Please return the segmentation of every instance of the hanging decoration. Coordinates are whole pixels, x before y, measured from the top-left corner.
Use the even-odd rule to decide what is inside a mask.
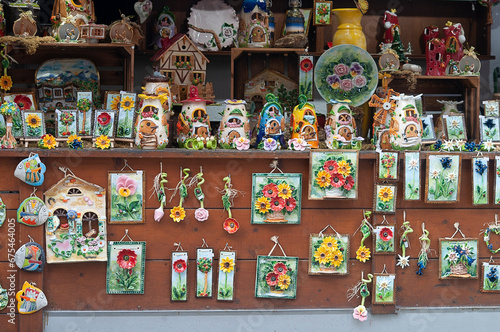
[[[155,176],[154,181],[154,185],[152,189],[154,195],[155,193],[160,204],[160,207],[155,210],[154,215],[154,220],[158,222],[163,218],[164,214],[164,209],[166,205],[166,195],[165,186],[167,182],[168,184],[167,177],[167,173],[164,173],[162,169],[162,162],[160,162],[160,173]]]
[[[307,100],[313,100],[313,94],[314,90],[313,86],[314,70],[314,56],[308,54],[299,55],[299,94],[305,96]],[[330,15],[328,12],[328,18]]]
[[[459,192],[460,188],[461,155],[455,154],[451,155],[439,153],[441,154],[429,154],[427,157],[426,189],[425,198],[426,203],[449,203],[458,202],[460,198]]]
[[[471,159],[472,163],[471,168],[473,170],[472,179],[472,197],[474,205],[484,205],[489,203],[489,189],[488,169],[489,157],[480,157],[478,156]]]
[[[173,207],[170,211],[170,216],[174,222],[178,222],[182,221],[186,217],[186,213],[182,205],[186,197],[188,196],[187,187],[185,183],[186,180],[189,176],[190,168],[183,169],[181,166],[180,171],[180,178],[181,178],[176,187],[175,190],[170,199],[169,202],[175,197],[177,191],[179,191],[180,201],[178,206]]]
[[[29,185],[34,186],[39,186],[43,184],[44,178],[44,174],[46,171],[46,167],[37,154],[31,152],[29,157],[21,161],[17,166],[14,172],[14,176]]]
[[[398,177],[399,163],[399,157],[398,152],[384,152],[380,151],[378,154],[378,176],[379,180],[398,180],[399,176]]]
[[[189,261],[188,258],[188,252],[183,250],[180,242],[173,244],[177,247],[175,251],[172,251],[171,262],[172,262],[171,271],[171,301],[186,301],[188,288],[187,287],[187,270]]]
[[[233,301],[234,297],[234,281],[236,269],[236,251],[231,250],[231,248],[227,242],[224,250],[221,250],[219,254],[219,266],[218,285],[217,300],[226,301]]]
[[[382,273],[374,273],[374,287],[372,299],[372,305],[380,305],[395,304],[396,300],[396,288],[395,284],[396,274],[391,273],[387,273],[385,264]]]
[[[7,289],[2,288],[1,283],[0,285],[0,311],[6,308],[8,304],[9,300]]]
[[[494,187],[494,203],[495,205],[500,204],[500,156],[495,156],[495,173],[494,178],[495,176]]]
[[[374,253],[382,253],[384,254],[389,253],[391,254],[395,252],[395,225],[388,222],[384,214],[383,219],[380,225],[374,226],[373,234],[374,248]]]
[[[461,230],[457,221],[454,225],[456,231],[450,238],[443,238],[439,239],[439,279],[451,279],[455,278],[464,279],[477,279],[478,275],[477,271],[478,267],[478,238],[466,238],[464,234]],[[454,236],[458,233],[463,237],[460,239],[455,239]]]
[[[363,211],[363,215],[364,217],[360,225],[353,235],[354,236],[359,229],[361,231],[362,237],[359,247],[356,252],[356,259],[363,263],[370,259],[371,255],[370,249],[364,245],[364,241],[369,237],[373,230],[373,227],[368,220],[372,212],[370,211]]]
[[[425,228],[425,222],[422,222],[422,231],[423,233],[419,239],[421,247],[418,258],[418,264],[417,262],[418,269],[416,272],[417,275],[423,275],[423,270],[426,269],[427,265],[429,261],[428,255],[429,255],[431,251],[430,246],[431,241],[428,236],[429,235],[429,231]]]
[[[125,234],[120,241],[108,241],[108,257],[106,281],[106,290],[107,294],[144,294],[144,281],[146,246],[146,241],[134,242],[128,234],[128,229],[126,229]],[[122,241],[127,237],[131,241]]]
[[[42,200],[35,195],[36,189],[35,187],[32,194],[22,202],[17,211],[17,221],[22,224],[29,226],[39,226],[45,223],[49,217],[49,211],[47,207]]]
[[[403,196],[404,200],[420,200],[420,193],[421,189],[420,182],[420,152],[404,152],[404,161],[405,165],[404,170],[405,170],[404,181],[404,194]]]
[[[225,181],[225,185],[224,189],[219,191],[222,195],[222,199],[223,207],[228,213],[228,219],[227,217],[223,224],[223,229],[227,231],[230,234],[234,234],[239,228],[239,224],[237,220],[232,217],[231,206],[233,206],[233,201],[236,196],[241,192],[233,188],[231,181],[231,176],[229,175],[222,180]]]
[[[298,96],[299,104],[294,107],[290,122],[292,132],[291,135],[291,139],[288,143],[289,147],[294,150],[304,150],[308,147],[317,149],[319,147],[318,132],[318,122],[315,108],[313,104],[308,102],[306,96],[302,95]]]
[[[382,184],[376,184],[375,187],[373,208],[373,212],[376,213],[395,214],[396,211],[397,187],[396,185]]]
[[[331,225],[327,225],[319,234],[310,234],[309,253],[309,269],[308,271],[310,275],[326,274],[335,275],[347,275],[349,266],[348,262],[349,258],[349,252],[350,238],[349,234],[339,234]],[[334,234],[322,233],[330,227],[334,232]]]
[[[203,238],[202,247],[197,249],[196,263],[197,267],[196,284],[196,297],[203,297],[210,298],[214,295],[212,293],[213,285],[213,263],[214,253],[212,248],[209,248],[207,244]]]
[[[500,264],[496,263],[493,259],[493,256],[491,256],[489,262],[483,262],[482,265],[481,282],[481,286],[480,291],[488,293],[489,292],[500,292],[499,273],[500,268]]]
[[[46,296],[42,290],[34,286],[34,283],[30,283],[25,281],[23,285],[22,290],[16,293],[16,299],[18,302],[17,306],[19,314],[31,314],[36,312],[44,308],[48,303]]]
[[[15,256],[15,262],[18,268],[22,270],[36,272],[42,272],[43,268],[45,264],[45,254],[43,249],[41,245],[37,243],[29,236],[30,242],[24,244],[16,251]]]
[[[86,138],[92,138],[92,112],[93,104],[92,100],[93,100],[91,91],[77,91],[77,102],[76,107],[78,111],[78,134]],[[99,117],[97,120],[101,120]]]
[[[413,229],[412,229],[409,221],[406,221],[406,211],[403,211],[404,221],[401,227],[402,228],[403,232],[400,238],[400,242],[399,245],[402,251],[401,255],[398,254],[398,262],[396,265],[401,267],[403,269],[408,266],[410,265],[410,255],[406,256],[406,249],[410,247],[410,243],[409,240],[408,235],[413,232]]]
[[[195,212],[195,219],[200,222],[202,222],[208,220],[209,216],[209,211],[204,208],[204,202],[205,196],[202,190],[201,185],[204,184],[205,180],[203,177],[203,170],[201,166],[200,167],[200,172],[192,179],[197,182],[196,183],[196,187],[194,190],[194,194],[196,198],[200,203],[200,208],[196,209]]]
[[[364,273],[362,270],[361,278],[360,282],[355,286],[349,289],[347,295],[349,301],[355,297],[359,297],[358,292],[361,297],[361,304],[354,309],[353,314],[353,318],[362,321],[366,321],[368,317],[368,312],[365,306],[365,301],[368,296],[370,296],[370,292],[368,289],[368,283],[372,282],[373,277],[372,273],[367,275],[367,279],[364,278]]]
[[[494,248],[492,243],[491,245],[490,240],[491,233],[492,234],[500,235],[500,224],[498,220],[498,214],[495,214],[495,221],[487,224],[487,228],[484,231],[484,235],[483,239],[489,251],[494,254],[500,252],[500,248]]]

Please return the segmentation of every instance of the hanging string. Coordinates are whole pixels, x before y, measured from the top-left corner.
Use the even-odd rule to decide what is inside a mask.
[[[65,167],[59,167],[59,170],[64,173],[64,174],[66,178],[68,172],[70,174],[75,177],[76,177],[75,175],[69,168]]]
[[[482,151],[477,151],[477,153],[476,157],[483,157],[484,156]]]
[[[202,240],[203,242],[201,248],[205,247],[208,248],[208,244],[206,242],[204,238]]]
[[[181,245],[181,242],[177,243],[174,243],[174,246],[178,247],[176,249],[176,251],[182,250],[180,251],[183,251],[183,249]]]
[[[495,263],[494,258],[493,260],[493,256],[490,256],[489,263]]]
[[[388,273],[386,269],[386,268],[387,267],[385,263],[382,271],[381,274],[388,274]]]
[[[285,174],[282,171],[278,166],[279,163],[278,159],[274,159],[276,160],[273,160],[271,164],[268,166],[273,169],[270,171],[270,175],[272,173],[276,170],[278,170],[281,174]]]
[[[353,234],[353,236],[357,234],[357,233],[364,224],[366,224],[373,232],[374,228],[368,220],[367,220],[366,216],[366,212],[367,211],[363,210],[363,215],[364,217],[361,223]]]
[[[234,198],[236,198],[240,193],[243,197],[245,194],[244,192],[233,188],[233,185],[231,181],[231,175],[230,175],[222,180],[227,182],[224,189],[220,189],[219,187],[216,187],[216,190],[222,195],[227,194],[227,195],[232,207],[234,204]]]
[[[323,232],[329,228],[331,228],[336,234],[336,236],[340,238],[340,235],[330,224],[328,225],[327,226],[323,228],[323,230],[319,232],[319,236],[322,238],[324,237]]]
[[[459,226],[459,222],[456,222],[454,225],[454,226],[456,230],[451,237],[445,239],[453,239],[456,234],[459,233],[461,234],[464,239],[465,237],[465,236],[463,232],[461,230]]]
[[[288,257],[287,256],[284,250],[280,244],[278,240],[279,236],[274,235],[269,239],[275,243],[275,244],[272,248],[268,255],[269,256],[271,256],[277,245],[280,248],[284,256],[284,257]]]
[[[185,183],[184,181],[189,177],[189,173],[187,173],[191,170],[186,168],[184,171],[182,167],[180,167],[180,179],[182,179],[178,182],[176,187],[172,189],[173,188],[166,188],[169,190],[174,190],[174,192],[171,197],[169,201],[170,203],[174,197],[175,197],[177,192],[184,184],[185,187]],[[183,171],[185,175],[183,177]]]
[[[28,237],[30,241],[31,242],[35,242],[33,238],[29,235],[28,236]]]
[[[383,219],[381,223],[381,225],[385,224],[389,224],[388,220],[387,220],[385,215],[383,215]]]
[[[127,162],[127,161],[125,158],[124,161],[125,164],[120,171],[121,173],[125,168],[129,168],[131,170],[129,171],[135,172]]]
[[[230,245],[229,247],[227,242],[224,248],[224,250],[231,250],[232,248]]]
[[[187,183],[186,185],[189,189],[198,184],[200,178],[199,177],[200,174],[203,175],[203,170],[201,165],[200,168],[200,172],[192,177],[188,179],[187,178]],[[206,180],[202,179],[203,182],[201,184]]]
[[[33,187],[33,191],[30,195],[30,197],[37,197],[35,193],[36,193],[37,189],[37,187]]]
[[[125,229],[125,234],[121,239],[121,240],[117,242],[121,242],[126,238],[124,237],[128,237],[129,240],[133,242],[132,238],[130,237],[128,233],[128,229]]]
[[[149,198],[153,197],[154,194],[158,195],[158,193],[162,191],[162,184],[168,183],[167,179],[166,181],[167,174],[165,173],[163,173],[162,166],[162,162],[160,162],[160,173],[155,176],[153,186],[150,190],[152,193],[149,197]]]

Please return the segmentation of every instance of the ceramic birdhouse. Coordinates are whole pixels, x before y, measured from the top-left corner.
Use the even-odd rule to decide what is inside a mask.
[[[307,142],[311,148],[319,148],[318,133],[317,122],[318,122],[314,105],[307,102],[307,97],[303,95],[299,95],[299,104],[294,108],[293,113],[291,119],[291,128],[292,132],[291,137],[292,139],[301,138]]]
[[[266,97],[266,103],[263,107],[258,120],[258,131],[256,145],[257,143],[258,148],[263,148],[266,150],[274,150],[285,146],[284,141],[285,117],[284,119],[282,107],[279,103],[277,97],[273,94],[268,94]]]
[[[420,117],[420,112],[416,104],[421,101],[421,95],[416,96],[400,94],[399,96],[394,96],[390,97],[396,102],[393,115],[391,119],[389,130],[391,147],[395,150],[419,150],[421,143],[422,123]]]
[[[444,76],[446,71],[446,64],[444,61],[445,48],[445,44],[443,40],[438,38],[435,38],[426,43],[426,75],[433,76]]]
[[[325,125],[326,141],[327,146],[331,149],[349,149],[353,148],[356,149],[362,147],[356,135],[356,123],[349,105],[350,101],[349,100],[339,101],[331,100],[332,107],[328,114]]]
[[[428,26],[424,28],[423,35],[423,39],[425,46],[431,40],[439,37],[439,28],[436,26]]]
[[[180,147],[185,147],[191,149],[201,149],[205,146],[212,148],[214,143],[215,137],[211,136],[210,120],[206,110],[207,101],[198,96],[198,90],[195,85],[190,87],[190,98],[182,101],[182,109],[179,115],[177,125],[177,131],[178,135],[177,139]]]
[[[453,24],[452,22],[448,21],[443,29],[445,36],[445,51],[444,56],[446,59],[448,55],[450,59],[456,61],[460,61],[463,55],[463,44],[466,40],[464,30],[461,24],[457,23]]]
[[[269,17],[265,0],[244,0],[243,2],[242,9],[240,14],[238,38],[240,48],[241,47],[270,47]]]
[[[222,114],[222,119],[220,123],[219,134],[219,145],[225,148],[230,148],[236,146],[235,139],[247,139],[249,144],[250,134],[250,125],[245,106],[246,102],[243,100],[226,100],[224,110]]]
[[[387,10],[385,11],[383,21],[383,23],[385,30],[383,43],[385,49],[385,47],[391,48],[394,37],[395,29],[400,27],[399,26],[399,20],[395,9],[390,10],[392,11]]]

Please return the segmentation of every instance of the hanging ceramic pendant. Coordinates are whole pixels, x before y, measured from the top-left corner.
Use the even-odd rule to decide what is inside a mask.
[[[232,188],[231,178],[229,175],[222,180],[226,182],[222,197],[223,207],[228,213],[228,218],[224,221],[223,225],[223,229],[229,233],[229,234],[233,234],[238,231],[239,227],[239,223],[236,219],[232,217],[231,207],[233,204],[233,199],[238,195],[238,191]]]
[[[258,122],[258,130],[256,143],[258,148],[270,151],[282,148],[285,146],[284,140],[285,120],[283,113],[282,107],[279,102],[277,97],[274,94],[270,93],[266,95],[266,103],[263,107]]]
[[[41,199],[37,197],[33,195],[27,198],[22,202],[17,211],[17,221],[28,226],[39,226],[45,223],[49,216],[49,210]]]
[[[355,297],[360,297],[356,294],[358,294],[362,297],[361,304],[354,309],[353,314],[353,318],[358,320],[363,321],[367,320],[368,316],[368,312],[365,306],[365,302],[366,298],[370,295],[367,284],[372,282],[373,276],[372,274],[367,274],[368,279],[364,279],[364,274],[362,271],[361,281],[355,286],[348,290],[348,299],[349,301]]]
[[[0,199],[0,227],[2,226],[6,218],[6,207],[1,198]]]
[[[0,311],[1,311],[7,307],[8,301],[8,294],[6,289],[2,288],[1,284],[0,287]]]
[[[213,283],[213,262],[214,254],[212,248],[198,248],[196,261],[197,265],[196,290],[196,297],[212,297]],[[205,240],[204,243],[206,245]]]
[[[221,114],[222,118],[220,123],[219,134],[219,145],[224,148],[236,148],[239,150],[245,150],[249,148],[250,144],[250,122],[248,118],[244,100],[226,100],[224,110]]]
[[[371,258],[371,252],[369,248],[364,245],[364,241],[372,234],[373,228],[372,224],[368,220],[371,214],[371,211],[364,211],[364,218],[361,223],[358,229],[361,231],[362,237],[360,244],[356,252],[356,257],[360,262],[364,263]],[[354,236],[357,231],[353,234]]]
[[[224,301],[232,301],[234,298],[234,281],[236,269],[236,251],[226,250],[231,248],[226,245],[226,249],[220,251],[219,260],[219,268],[218,287],[217,300]]]
[[[318,148],[319,144],[318,138],[317,119],[315,108],[313,104],[307,102],[307,97],[304,95],[299,95],[299,104],[294,108],[293,113],[291,119],[292,139],[304,139],[308,145],[312,148]]]
[[[18,303],[17,307],[20,314],[31,314],[38,311],[47,306],[48,302],[46,297],[42,290],[36,287],[25,281],[22,288],[16,295],[16,299]]]
[[[189,176],[190,169],[187,168],[183,170],[181,166],[181,179],[178,184],[176,188],[179,188],[179,192],[180,200],[179,205],[174,207],[170,211],[170,216],[174,222],[178,222],[182,221],[186,217],[186,213],[183,207],[183,203],[186,197],[188,196],[187,187],[185,183],[186,180]],[[171,201],[175,196],[175,192],[170,199]]]
[[[403,233],[400,238],[400,241],[399,246],[401,247],[402,253],[400,256],[398,253],[398,262],[396,265],[401,267],[403,269],[408,266],[410,265],[410,255],[406,256],[406,249],[410,247],[410,244],[408,235],[413,232],[413,229],[412,229],[409,221],[406,221],[406,213],[404,210],[404,221],[402,227]]]
[[[195,177],[196,184],[196,188],[194,190],[194,194],[196,198],[200,203],[200,208],[196,209],[195,212],[195,219],[200,222],[206,221],[209,217],[209,211],[204,208],[204,202],[205,196],[202,190],[201,185],[206,181],[203,177],[203,170],[200,166],[200,171]]]
[[[151,13],[153,8],[153,4],[151,0],[147,0],[143,1],[139,1],[134,4],[134,9],[137,14],[138,14],[140,22],[140,24],[143,24],[147,19]]]
[[[167,178],[167,173],[163,173],[162,164],[160,161],[160,173],[156,175],[154,181],[154,185],[152,189],[156,194],[159,202],[161,206],[155,210],[154,215],[154,220],[158,222],[163,218],[164,214],[164,209],[166,205],[165,183],[168,183]]]
[[[46,166],[41,161],[38,154],[31,153],[29,157],[20,162],[17,166],[14,172],[14,176],[31,186],[40,186],[44,181],[44,174],[46,171]]]
[[[40,244],[32,241],[25,244],[18,249],[15,254],[15,262],[18,268],[27,271],[38,272],[42,272],[43,268],[45,264],[45,254],[43,249]]]

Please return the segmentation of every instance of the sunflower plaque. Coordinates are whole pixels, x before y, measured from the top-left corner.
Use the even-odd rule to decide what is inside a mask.
[[[227,250],[221,250],[219,256],[219,270],[218,285],[217,300],[226,301],[232,301],[234,297],[234,281],[235,275],[236,253],[235,251]]]
[[[349,245],[350,242],[348,234],[310,234],[310,247],[309,270],[309,275],[325,274],[344,275],[348,275]]]
[[[298,257],[268,256],[259,256],[257,258],[255,297],[260,298],[271,298],[292,299],[296,298],[297,279],[298,261]]]

